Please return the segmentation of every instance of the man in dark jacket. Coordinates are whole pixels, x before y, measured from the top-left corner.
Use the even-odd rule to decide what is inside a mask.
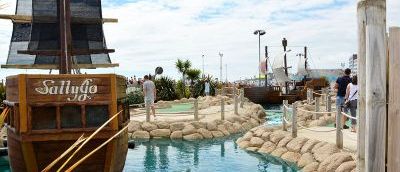
[[[351,81],[350,75],[351,73],[351,69],[347,68],[346,70],[345,68],[344,76],[338,78],[335,85],[335,89],[337,90],[336,102],[336,106],[337,110],[340,110],[345,112],[346,114],[347,110],[347,109],[343,107],[345,100],[345,98],[347,86]],[[347,121],[347,117],[343,116],[342,119],[343,128],[345,129],[350,128],[346,125],[345,124],[346,119]]]

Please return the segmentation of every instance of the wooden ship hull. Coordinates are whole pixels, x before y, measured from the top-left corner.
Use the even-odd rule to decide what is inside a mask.
[[[81,149],[75,157],[68,163],[66,167],[70,166],[118,132],[129,123],[129,111],[123,100],[126,95],[126,85],[125,78],[112,74],[88,75],[21,75],[7,77],[7,99],[4,103],[11,109],[6,120],[6,126],[8,130],[8,146],[11,169],[15,172],[33,172],[42,170],[72,145],[84,132],[86,137],[94,132],[102,124],[120,111],[123,112],[115,118]],[[128,134],[126,130],[78,166],[74,171],[123,171],[128,147]],[[69,154],[53,167],[50,171],[56,171],[70,155]]]
[[[287,100],[291,103],[292,103],[300,99],[296,94],[291,94],[285,95],[287,94],[282,94],[282,92],[279,86],[272,86],[270,87],[245,87],[244,90],[244,95],[251,101],[255,103],[262,104],[280,104],[284,101],[282,100]]]
[[[283,100],[288,100],[289,103],[293,103],[300,100],[305,100],[307,97],[307,89],[310,88],[314,90],[320,90],[329,86],[329,82],[328,84],[325,79],[313,79],[309,81],[305,81],[297,83],[294,90],[290,90],[289,94],[283,94],[280,86],[257,87],[245,87],[244,90],[244,95],[250,100],[255,103],[264,104],[282,104]],[[317,96],[319,95],[314,95]]]

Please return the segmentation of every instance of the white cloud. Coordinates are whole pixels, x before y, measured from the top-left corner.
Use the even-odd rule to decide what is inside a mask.
[[[195,67],[201,69],[201,55],[204,54],[206,58],[206,72],[219,77],[219,59],[218,52],[224,52],[223,62],[228,64],[229,79],[238,79],[242,77],[250,77],[257,74],[258,51],[258,38],[252,32],[256,29],[266,29],[267,34],[262,37],[262,45],[281,46],[281,38],[286,37],[289,41],[289,45],[308,46],[311,60],[311,67],[318,68],[338,68],[341,62],[347,62],[347,58],[357,50],[356,33],[356,2],[345,0],[264,0],[229,1],[225,0],[193,0],[189,1],[169,0],[139,1],[128,2],[123,5],[118,4],[114,1],[108,0],[103,2],[103,17],[119,18],[118,24],[105,24],[104,28],[108,46],[117,50],[111,55],[113,62],[120,63],[120,67],[116,69],[102,69],[88,71],[97,73],[104,72],[114,72],[126,75],[141,75],[152,72],[156,66],[163,66],[166,75],[179,77],[173,63],[178,58],[185,58],[190,59]],[[5,63],[12,26],[8,21],[0,21],[0,61]],[[399,2],[395,0],[388,0],[388,26],[400,25]],[[269,53],[273,56],[279,54],[281,47],[271,47]],[[9,75],[11,70],[1,69],[1,76]],[[303,48],[291,47],[295,53],[302,52]],[[291,57],[289,62],[292,66],[297,61],[295,57]]]

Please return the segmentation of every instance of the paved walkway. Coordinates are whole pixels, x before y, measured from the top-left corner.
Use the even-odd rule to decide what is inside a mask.
[[[194,119],[194,113],[192,112],[176,113],[157,113],[156,111],[156,121],[176,122],[191,121]],[[221,107],[219,106],[211,106],[207,108],[199,110],[199,120],[203,122],[207,122],[212,121],[216,119],[221,119]],[[137,110],[139,109],[131,109],[131,117],[130,119],[134,121],[145,121],[146,119],[146,115],[144,110],[143,109]],[[237,116],[238,115],[234,115],[234,105],[225,105],[225,119],[226,119],[233,116]],[[241,115],[245,114],[248,110],[242,108],[238,108],[238,112],[240,116]],[[152,114],[151,117],[151,121],[153,121],[154,120]]]
[[[325,142],[336,144],[336,131],[326,132],[315,132],[304,129],[299,128],[298,132],[298,136],[321,141],[327,141]],[[351,129],[347,129],[343,130],[343,143],[344,149],[348,150],[352,152],[356,152],[357,148],[357,133],[354,133],[349,130]],[[321,131],[326,131],[331,130],[334,128],[332,127],[313,127],[309,128],[309,129]]]

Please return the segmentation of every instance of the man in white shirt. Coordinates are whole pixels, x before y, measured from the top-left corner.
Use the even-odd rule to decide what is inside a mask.
[[[149,106],[150,106],[151,109],[153,114],[154,118],[156,117],[155,114],[155,110],[154,103],[156,96],[156,92],[155,85],[153,81],[149,80],[149,76],[147,75],[145,75],[144,78],[143,89],[144,99],[146,107]]]
[[[204,86],[205,87],[204,91],[206,96],[209,96],[210,94],[210,82],[209,84],[208,80],[206,80]]]

